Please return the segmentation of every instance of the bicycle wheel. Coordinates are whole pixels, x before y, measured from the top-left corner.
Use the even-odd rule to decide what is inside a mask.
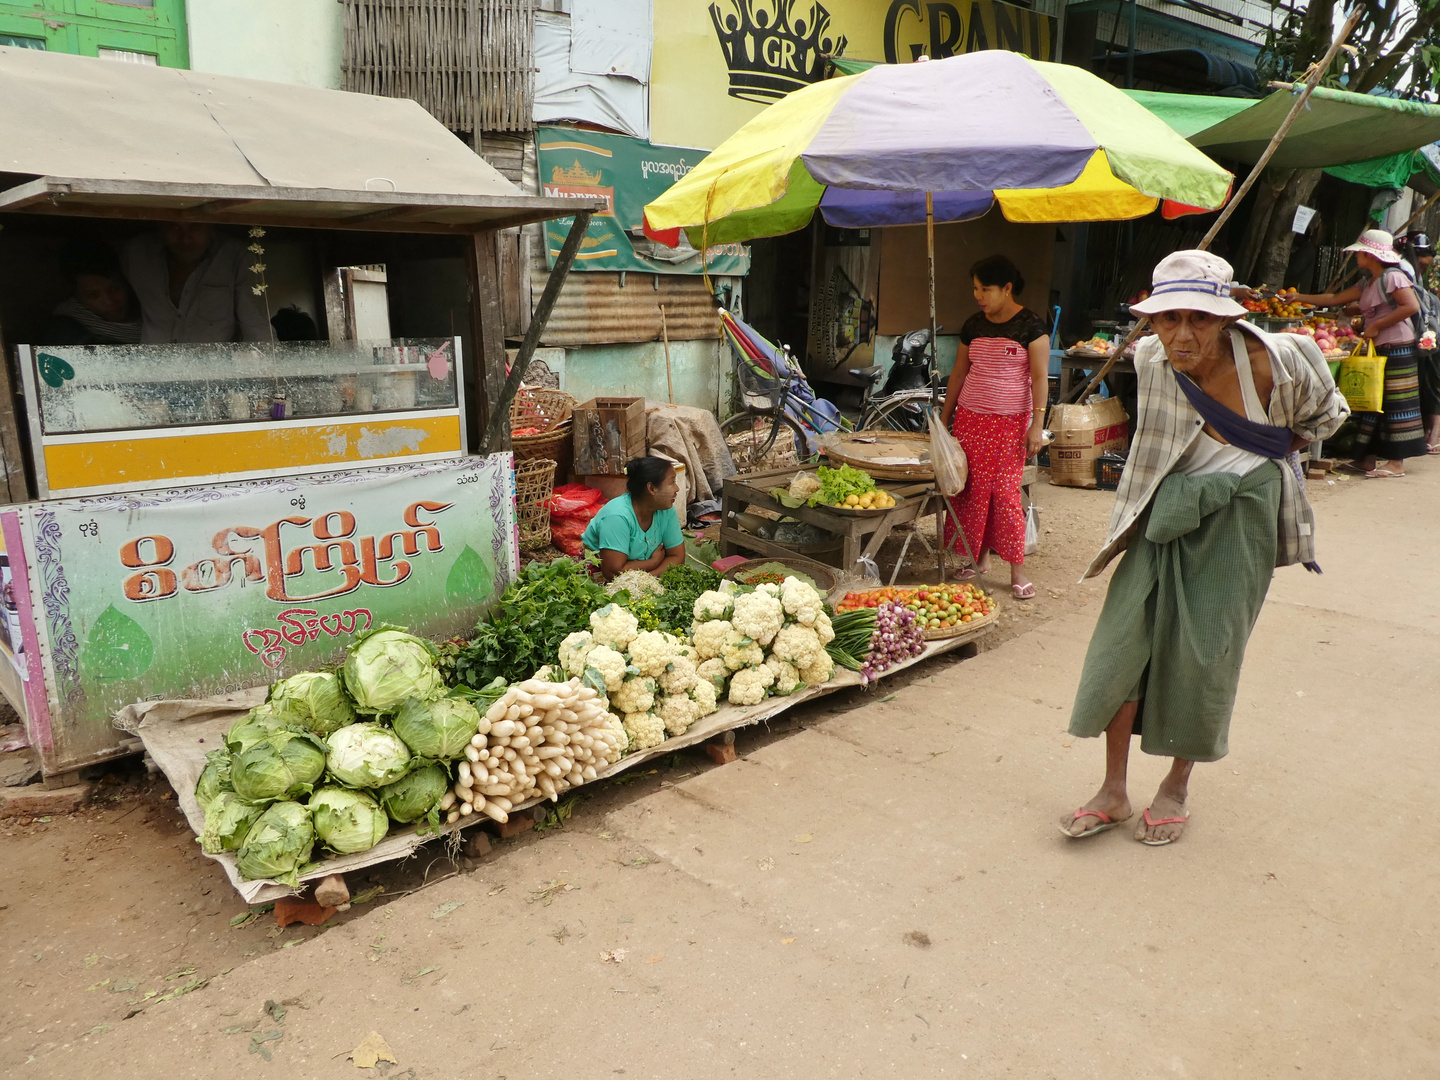
[[[809,457],[803,429],[786,414],[777,414],[742,412],[726,420],[720,427],[738,471],[742,474],[770,468],[784,468]]]
[[[928,403],[928,396],[919,398],[894,400],[878,404],[865,419],[860,430],[888,430],[902,432],[923,432],[928,430],[925,410]]]

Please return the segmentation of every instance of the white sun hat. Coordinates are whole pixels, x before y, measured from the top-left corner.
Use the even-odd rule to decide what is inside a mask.
[[[1222,317],[1245,316],[1247,310],[1232,299],[1233,269],[1227,261],[1209,252],[1198,250],[1186,250],[1173,253],[1159,262],[1153,271],[1151,294],[1146,300],[1128,305],[1132,313],[1148,316],[1171,310],[1196,310]]]
[[[1344,248],[1342,251],[1356,253],[1363,252],[1369,254],[1383,263],[1394,265],[1401,263],[1404,257],[1395,249],[1393,235],[1385,230],[1373,229],[1362,232],[1356,242]]]

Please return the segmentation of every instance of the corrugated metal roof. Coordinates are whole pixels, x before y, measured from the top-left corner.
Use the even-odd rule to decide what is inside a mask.
[[[567,277],[542,338],[542,344],[555,346],[660,340],[662,333],[660,308],[663,304],[666,330],[671,341],[719,337],[719,326],[715,301],[707,291],[703,277],[630,273],[622,276],[619,272],[573,272]],[[542,255],[532,265],[532,296],[538,301],[548,278]]]

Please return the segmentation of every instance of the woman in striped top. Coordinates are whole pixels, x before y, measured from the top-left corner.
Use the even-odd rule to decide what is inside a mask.
[[[1019,490],[1025,461],[1041,450],[1051,342],[1041,317],[1015,300],[1024,288],[1024,279],[1010,258],[996,255],[977,262],[971,270],[975,300],[981,311],[962,326],[955,365],[949,379],[943,417],[966,453],[969,469],[967,487],[949,502],[975,558],[975,567],[961,572],[962,579],[989,572],[991,552],[1010,565],[1012,592],[1021,600],[1035,597],[1035,588],[1023,570],[1025,525]],[[962,550],[952,522],[947,519],[945,542],[956,550]]]

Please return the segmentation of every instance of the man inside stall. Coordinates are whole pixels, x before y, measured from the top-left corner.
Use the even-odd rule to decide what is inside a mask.
[[[263,278],[250,268],[260,260],[236,238],[218,233],[205,223],[165,223],[158,231],[135,236],[125,247],[121,265],[140,302],[142,327],[140,340],[145,343],[200,343],[273,340],[265,303]]]
[[[109,246],[95,240],[73,240],[65,245],[60,256],[61,270],[70,283],[72,294],[54,309],[41,328],[37,343],[45,345],[108,345],[137,343],[142,339],[139,306],[121,270],[118,257]]]

